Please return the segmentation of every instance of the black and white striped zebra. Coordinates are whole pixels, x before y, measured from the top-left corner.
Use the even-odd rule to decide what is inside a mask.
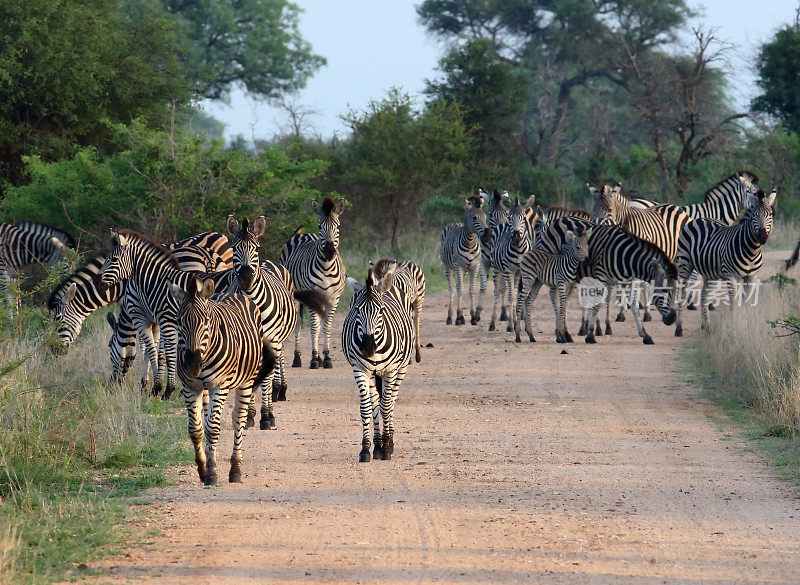
[[[125,230],[120,231],[112,230],[112,249],[108,254],[96,278],[99,287],[112,286],[125,280],[125,307],[136,326],[151,369],[155,372],[153,394],[157,395],[163,387],[164,369],[159,367],[158,350],[162,344],[165,355],[166,377],[166,388],[162,397],[167,400],[175,387],[177,328],[175,320],[176,304],[167,290],[170,282],[185,289],[189,280],[200,273],[181,270],[174,255],[165,247],[136,232]],[[228,287],[231,271],[222,271],[210,275],[221,289]]]
[[[740,279],[749,287],[763,264],[762,247],[767,241],[773,226],[773,205],[776,198],[776,191],[768,195],[758,190],[755,200],[738,223],[729,226],[720,221],[709,219],[694,220],[682,228],[677,264],[682,289],[693,270],[703,277],[703,286],[701,290],[701,329],[710,332],[707,313],[708,301],[708,290],[711,280],[727,280],[730,309],[733,310],[736,288],[736,280]],[[682,327],[679,304],[675,335],[682,336]]]
[[[491,263],[491,249],[497,235],[504,224],[508,222],[510,202],[507,191],[501,193],[495,187],[491,196],[479,189],[478,195],[483,199],[487,222],[487,235],[481,241],[480,290],[481,299],[486,293],[489,276],[491,275],[495,289],[503,286],[502,276]],[[509,319],[504,306],[501,312],[500,321]]]
[[[600,281],[609,292],[615,284],[641,280],[657,286],[653,299],[665,325],[670,325],[675,321],[676,311],[672,306],[674,299],[674,288],[671,283],[677,279],[677,270],[671,260],[657,247],[629,233],[615,225],[595,225],[591,222],[577,218],[563,218],[551,223],[537,242],[538,248],[556,254],[566,240],[567,231],[577,232],[594,226],[588,240],[588,261],[582,265],[578,275],[582,278],[591,277]],[[645,344],[652,344],[653,340],[646,331],[638,314],[638,289],[630,286],[632,312],[640,336]],[[590,311],[585,329],[587,343],[595,343],[595,322],[599,305],[595,305]],[[667,286],[662,285],[666,278]]]
[[[40,263],[54,266],[68,254],[68,249],[74,246],[74,241],[70,235],[63,231],[44,224],[30,221],[25,221],[15,226],[7,223],[0,223],[0,295],[4,297],[7,309],[16,306],[19,301],[16,297],[10,298],[15,288],[15,284],[21,269],[36,263]]]
[[[297,290],[315,290],[325,296],[326,314],[321,318],[311,309],[310,314],[310,325],[312,348],[310,368],[332,368],[330,353],[330,338],[333,316],[345,286],[345,267],[339,252],[339,217],[346,207],[344,198],[335,203],[332,198],[326,196],[321,204],[314,199],[311,204],[312,210],[318,215],[318,234],[297,233],[288,240],[281,251],[280,263],[287,268]],[[301,367],[301,353],[299,347],[299,341],[302,319],[299,318],[295,331],[295,349],[292,367]],[[321,360],[318,343],[320,324],[324,327],[325,341]]]
[[[396,260],[382,259],[369,266],[373,269],[373,278],[379,282],[390,270],[394,265],[395,275],[393,285],[404,288],[413,309],[415,350],[415,360],[418,364],[421,360],[421,347],[420,336],[422,307],[425,295],[425,277],[421,268],[411,261],[402,262],[398,264]]]
[[[447,324],[453,324],[453,305],[456,304],[456,326],[465,324],[462,306],[462,283],[465,273],[469,275],[470,280],[469,289],[471,324],[476,325],[479,321],[482,308],[482,296],[479,291],[476,304],[475,295],[475,278],[478,272],[481,256],[481,241],[488,233],[485,213],[482,208],[483,199],[477,195],[462,200],[465,211],[464,223],[455,223],[445,226],[441,234],[440,257],[443,263],[445,275],[448,281],[449,297]],[[453,284],[453,275],[454,271],[456,276],[455,291]]]
[[[278,379],[273,383],[273,374],[267,375],[262,384],[262,392],[260,429],[276,428],[276,423],[272,407],[272,399],[285,400],[287,387],[285,375],[284,342],[294,330],[298,316],[298,309],[295,299],[300,299],[320,316],[325,314],[325,298],[317,291],[295,291],[290,274],[286,268],[273,262],[259,259],[259,239],[266,231],[266,219],[263,215],[256,219],[251,228],[250,223],[245,216],[241,224],[230,214],[226,222],[226,228],[232,237],[234,275],[228,292],[244,294],[253,300],[260,309],[263,340],[276,354]],[[246,426],[252,426],[255,414],[254,397]]]
[[[509,221],[503,225],[493,240],[490,256],[492,264],[501,275],[503,282],[503,287],[499,288],[495,285],[493,311],[489,327],[490,331],[495,330],[498,300],[502,306],[508,307],[510,316],[507,331],[515,330],[515,308],[518,288],[520,262],[525,253],[531,248],[533,234],[526,219],[526,214],[533,204],[536,197],[532,194],[526,201],[520,202],[517,196],[509,208]],[[504,289],[507,293],[503,294]]]
[[[354,377],[359,390],[362,431],[362,445],[358,461],[365,462],[370,461],[370,448],[369,427],[372,418],[374,434],[374,459],[390,459],[393,452],[394,408],[399,388],[405,376],[411,357],[414,341],[411,304],[403,287],[393,286],[394,270],[390,266],[381,281],[374,280],[372,269],[369,269],[365,285],[361,285],[348,276],[348,284],[354,289],[350,310],[344,320],[342,332],[342,347],[344,355],[353,368]],[[383,420],[383,433],[380,428],[379,413]]]
[[[516,341],[520,343],[520,321],[524,319],[525,329],[529,336],[529,341],[535,342],[532,325],[532,307],[542,285],[547,285],[550,289],[550,296],[555,316],[555,332],[557,343],[573,342],[573,340],[566,327],[566,309],[567,303],[578,281],[579,265],[588,257],[588,238],[593,230],[590,226],[584,233],[577,235],[571,231],[566,232],[566,239],[560,251],[556,255],[540,249],[531,249],[523,256],[520,266],[520,275],[519,294],[516,306],[516,318],[515,327]]]
[[[214,295],[215,288],[213,278],[203,279],[194,273],[188,281],[180,284],[169,284],[169,294],[178,305],[176,312],[179,355],[177,372],[180,377],[189,421],[189,435],[193,444],[198,473],[205,485],[217,484],[216,449],[220,432],[222,408],[229,392],[233,390],[236,394],[233,415],[234,440],[229,479],[231,483],[241,482],[242,440],[246,415],[253,391],[274,368],[276,356],[262,340],[260,311],[254,302],[245,295],[231,294]],[[208,390],[210,400],[204,428],[202,412],[202,400],[204,389]],[[205,453],[202,447],[205,434]]]

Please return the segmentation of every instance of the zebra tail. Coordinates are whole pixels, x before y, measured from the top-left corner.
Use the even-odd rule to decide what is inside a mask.
[[[262,363],[253,385],[253,388],[258,388],[266,377],[267,377],[274,368],[277,361],[277,356],[273,349],[264,343],[262,346]]]
[[[320,316],[324,316],[329,308],[328,300],[323,294],[316,290],[310,289],[312,290],[305,289],[307,290],[296,290],[293,294],[295,299]]]
[[[787,270],[792,267],[796,264],[800,255],[800,239],[799,237],[794,250],[792,256],[784,262],[784,270]]]

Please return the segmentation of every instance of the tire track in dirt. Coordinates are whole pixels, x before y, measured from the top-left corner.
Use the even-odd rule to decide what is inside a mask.
[[[423,315],[423,344],[433,342],[420,364],[412,364],[399,396],[396,413],[395,454],[390,462],[357,463],[360,441],[357,389],[336,342],[334,370],[290,370],[289,401],[277,404],[278,431],[246,431],[243,484],[202,488],[192,468],[175,469],[175,486],[150,491],[156,504],[150,509],[162,534],[149,544],[98,564],[111,573],[96,582],[173,584],[326,583],[517,583],[600,584],[797,583],[800,567],[800,503],[795,492],[778,481],[742,440],[727,440],[706,414],[716,412],[674,373],[675,352],[685,341],[674,339],[672,329],[653,322],[648,328],[657,345],[643,346],[630,320],[614,324],[614,335],[590,346],[580,342],[565,347],[554,343],[546,293],[536,303],[537,343],[513,343],[513,333],[485,331],[486,326],[444,326],[446,294],[429,295]],[[687,314],[687,334],[698,334],[697,313]],[[230,451],[230,429],[225,429],[221,458]],[[575,324],[577,308],[568,317]]]

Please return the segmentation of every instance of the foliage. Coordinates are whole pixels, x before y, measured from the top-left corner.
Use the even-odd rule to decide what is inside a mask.
[[[772,40],[763,44],[757,58],[756,65],[758,72],[757,84],[763,92],[753,100],[752,107],[754,111],[767,113],[778,118],[789,131],[800,132],[800,88],[797,82],[800,71],[800,29],[796,23],[780,29]]]
[[[128,227],[166,241],[173,241],[201,231],[220,231],[227,215],[266,215],[270,229],[264,242],[266,250],[273,254],[299,223],[309,223],[308,200],[317,193],[303,186],[307,180],[322,171],[324,163],[316,160],[292,162],[281,147],[269,146],[257,153],[225,149],[219,140],[209,140],[185,130],[155,131],[135,122],[129,126],[114,126],[114,140],[120,152],[103,158],[94,148],[82,149],[74,158],[46,164],[37,157],[26,159],[30,185],[9,188],[1,209],[14,219],[29,218],[70,229],[78,229],[96,239],[84,245],[102,243],[105,238],[96,238],[112,226]]]
[[[391,89],[383,100],[371,102],[366,112],[350,112],[344,118],[352,131],[352,138],[343,145],[344,171],[340,180],[362,218],[369,218],[376,233],[390,233],[392,250],[397,250],[397,238],[401,230],[417,227],[419,222],[419,211],[425,201],[436,193],[452,187],[455,179],[459,177],[470,150],[471,135],[464,122],[460,108],[452,103],[433,103],[421,113],[415,111],[408,95],[397,89]]]
[[[107,121],[125,123],[137,117],[151,121],[166,121],[169,104],[186,104],[190,97],[190,85],[186,78],[174,19],[160,9],[154,0],[58,0],[29,0],[0,3],[0,112],[0,170],[12,184],[21,181],[22,155],[39,154],[45,162],[72,155],[80,145],[103,145],[109,136]]]
[[[182,24],[186,40],[183,47],[187,55],[187,67],[197,83],[200,94],[209,99],[225,99],[234,85],[240,85],[253,95],[262,98],[276,98],[304,87],[308,78],[325,64],[325,58],[312,53],[309,43],[302,38],[298,27],[300,10],[297,5],[286,0],[162,0],[169,11],[178,16]]]

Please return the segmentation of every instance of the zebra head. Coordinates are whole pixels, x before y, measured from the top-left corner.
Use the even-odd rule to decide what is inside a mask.
[[[312,209],[318,216],[318,231],[320,238],[320,244],[323,257],[326,261],[331,260],[338,251],[339,241],[339,232],[340,222],[339,217],[344,210],[345,206],[345,200],[341,199],[335,203],[331,197],[324,197],[322,204],[313,199],[311,204]]]
[[[112,367],[111,383],[121,382],[132,364],[135,360],[136,354],[136,332],[131,325],[126,327],[121,320],[116,318],[112,312],[108,312],[106,316],[107,321],[112,330],[112,336],[108,343],[109,351]]]
[[[64,291],[55,290],[48,301],[52,321],[56,326],[58,342],[51,345],[51,351],[56,355],[63,355],[74,341],[81,329],[84,318],[77,310],[74,301],[77,290],[77,284],[73,281]]]
[[[487,227],[487,220],[486,215],[482,208],[483,200],[480,196],[471,196],[462,200],[465,211],[464,225],[468,234],[476,234],[478,238],[485,242],[491,237],[491,232]]]
[[[593,222],[600,224],[617,224],[617,215],[615,195],[619,193],[619,187],[612,188],[608,183],[604,183],[600,190],[587,185],[595,200],[593,211]]]
[[[513,240],[515,245],[519,245],[528,235],[528,224],[526,220],[526,211],[534,204],[535,196],[531,195],[526,201],[520,203],[518,196],[515,196],[514,204],[511,204],[509,211],[509,223],[513,232]]]
[[[551,223],[550,220],[549,213],[541,208],[541,206],[537,205],[536,212],[536,221],[534,225],[534,247],[539,248],[540,243],[544,241],[544,235],[548,232]]]
[[[259,268],[259,250],[260,246],[259,239],[264,233],[266,228],[266,220],[264,216],[258,216],[251,230],[248,218],[244,217],[240,228],[238,223],[233,215],[229,215],[226,224],[227,230],[233,237],[232,243],[233,255],[233,266],[243,292],[250,292],[253,286],[254,278]]]
[[[202,370],[204,357],[209,344],[210,334],[209,300],[216,290],[213,279],[202,280],[199,276],[195,276],[189,284],[189,291],[184,291],[176,285],[170,283],[171,293],[180,304],[177,317],[178,325],[178,361],[180,366],[185,369],[189,376],[193,378],[198,378]]]
[[[565,242],[560,253],[571,259],[578,263],[585,261],[588,257],[588,239],[592,232],[591,226],[581,234],[577,234],[568,229]]]
[[[765,245],[771,233],[773,224],[773,205],[777,195],[774,189],[768,196],[760,188],[756,194],[756,200],[748,209],[741,221],[748,224],[748,231],[756,240],[761,245]]]
[[[130,277],[132,273],[131,247],[128,237],[119,233],[117,229],[112,228],[111,233],[111,239],[112,249],[108,254],[96,277],[96,284],[101,291],[117,283]]]
[[[509,211],[509,201],[507,195],[505,197],[495,188],[490,196],[481,190],[479,194],[483,200],[485,205],[487,218],[487,225],[490,231],[498,225],[504,224],[508,221]]]
[[[758,176],[751,172],[746,170],[735,172],[736,182],[736,189],[739,199],[739,204],[741,208],[746,209],[753,205],[758,197],[759,188],[758,185]]]
[[[376,279],[370,267],[365,285],[361,285],[354,279],[348,276],[347,281],[353,292],[350,313],[354,318],[356,324],[353,341],[365,359],[374,356],[377,346],[376,340],[381,339],[384,327],[384,314],[385,308],[382,295],[393,286],[396,268],[396,261],[385,264],[385,272],[380,279]]]

